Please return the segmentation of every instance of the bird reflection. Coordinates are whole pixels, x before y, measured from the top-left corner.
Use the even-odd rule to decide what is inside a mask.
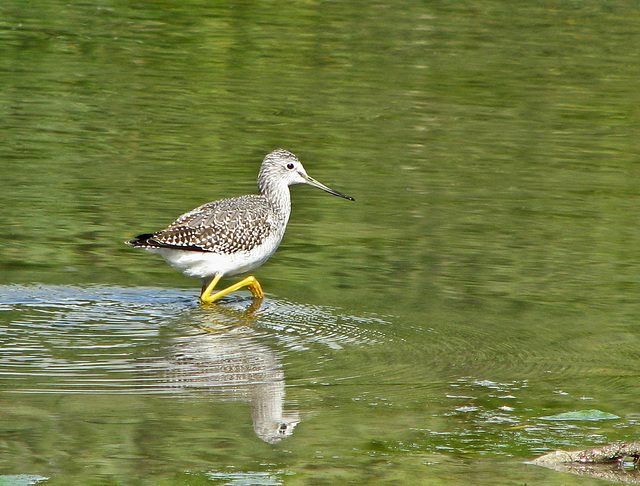
[[[187,336],[173,348],[169,363],[171,385],[187,389],[215,390],[248,399],[251,403],[253,427],[258,437],[268,443],[274,444],[290,436],[299,420],[297,414],[284,412],[285,383],[282,367],[274,351],[258,341],[256,331],[249,327],[254,318],[252,308],[242,313],[220,306],[205,309],[201,316],[201,322],[194,323],[202,332],[196,335]]]

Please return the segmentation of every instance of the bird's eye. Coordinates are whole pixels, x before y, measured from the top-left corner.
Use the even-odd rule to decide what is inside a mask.
[[[292,163],[288,163],[286,167],[290,170],[294,168],[294,164]]]

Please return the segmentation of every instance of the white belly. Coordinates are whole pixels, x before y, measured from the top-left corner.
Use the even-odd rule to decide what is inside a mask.
[[[222,254],[211,252],[204,252],[166,248],[146,248],[150,252],[159,254],[175,269],[188,276],[202,279],[211,277],[220,272],[223,277],[232,277],[252,271],[265,263],[278,247],[282,237],[281,235],[275,235],[275,237],[267,238],[263,244],[255,248],[251,252],[241,251],[230,254]]]

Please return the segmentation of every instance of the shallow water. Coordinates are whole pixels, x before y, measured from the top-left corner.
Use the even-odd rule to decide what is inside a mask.
[[[0,6],[0,203],[4,227],[0,239],[0,484],[283,484],[602,484],[597,480],[548,470],[524,463],[544,452],[638,439],[639,292],[638,145],[638,7],[630,2],[533,2],[516,6],[505,1],[383,4],[221,4],[162,2],[147,6],[123,2],[8,2]],[[352,203],[308,187],[292,187],[293,213],[280,250],[255,274],[268,295],[257,309],[246,290],[231,295],[220,305],[201,307],[197,301],[200,283],[177,274],[156,256],[126,247],[122,242],[137,234],[162,228],[180,214],[210,200],[253,192],[261,157],[278,146],[296,152],[312,177],[357,199]],[[595,420],[562,420],[563,414],[582,411]]]
[[[490,467],[500,467],[510,482],[548,476],[521,461],[554,448],[585,446],[634,435],[638,417],[631,394],[636,378],[622,361],[609,360],[607,372],[598,372],[594,355],[583,362],[572,352],[523,351],[509,335],[486,344],[480,332],[461,325],[450,329],[405,326],[396,316],[350,315],[336,308],[294,303],[268,296],[259,309],[252,309],[251,297],[235,297],[207,309],[197,305],[194,291],[153,287],[12,285],[0,287],[3,320],[0,371],[3,377],[2,424],[6,473],[48,476],[53,483],[100,481],[123,483],[170,481],[270,484],[289,482],[431,481],[425,474],[463,483],[476,473],[487,484],[496,479]],[[601,408],[619,414],[610,420],[569,422],[544,420],[554,411]]]

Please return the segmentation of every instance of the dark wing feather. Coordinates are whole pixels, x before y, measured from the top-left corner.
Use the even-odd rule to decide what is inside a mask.
[[[249,250],[261,244],[273,229],[273,225],[268,204],[264,197],[255,195],[224,199],[205,204],[181,216],[174,222],[166,228],[153,234],[144,234],[129,242],[132,246],[141,247],[172,248],[185,250],[208,251],[227,254],[245,250]]]

